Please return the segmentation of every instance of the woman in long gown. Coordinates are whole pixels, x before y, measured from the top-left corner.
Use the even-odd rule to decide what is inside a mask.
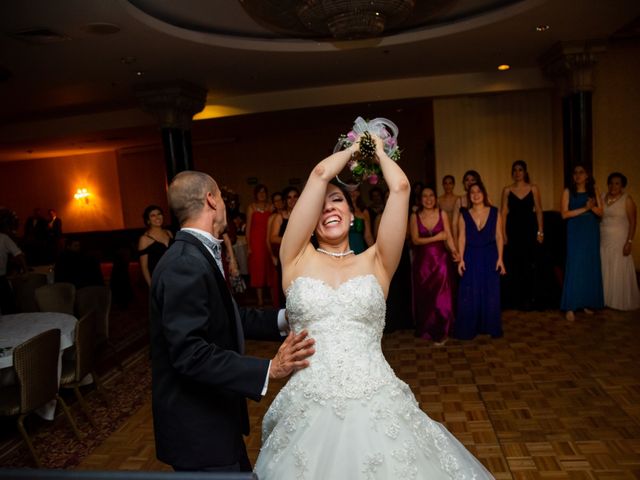
[[[268,200],[267,186],[259,184],[254,189],[254,195],[255,201],[249,205],[247,211],[246,238],[248,246],[248,255],[250,282],[250,286],[256,290],[258,307],[262,307],[264,303],[264,289],[269,285],[269,277],[271,257],[267,248],[267,230],[268,220],[272,212]]]
[[[148,205],[143,212],[143,218],[147,229],[144,234],[140,237],[138,244],[138,252],[141,270],[143,276],[148,286],[151,286],[151,278],[156,265],[173,241],[173,236],[171,232],[163,227],[164,219],[162,208],[156,205]]]
[[[562,198],[562,216],[567,222],[566,231],[566,259],[563,288],[561,300],[561,310],[565,311],[567,321],[575,321],[575,310],[584,309],[584,313],[591,314],[593,309],[600,309],[604,307],[600,252],[600,236],[599,221],[602,214],[602,201],[593,178],[584,166],[578,165],[573,168],[572,181],[569,188],[564,190]]]
[[[497,208],[489,204],[485,187],[481,182],[470,186],[467,195],[467,203],[471,206],[463,211],[459,221],[458,251],[461,258],[457,269],[461,277],[458,290],[457,313],[452,335],[457,339],[470,340],[479,334],[488,334],[495,338],[502,336],[500,289],[500,275],[506,274],[503,262],[503,245],[501,220]]]
[[[393,479],[398,478],[444,479],[455,478],[492,478],[490,474],[442,425],[428,418],[420,409],[409,387],[396,377],[382,354],[381,339],[384,323],[385,298],[392,275],[400,259],[408,219],[409,182],[397,164],[386,155],[381,140],[374,136],[376,156],[391,193],[383,213],[376,243],[360,255],[354,255],[348,244],[349,224],[353,216],[349,195],[330,182],[359,150],[359,142],[330,156],[315,166],[293,211],[280,250],[289,322],[294,333],[306,328],[315,341],[315,353],[308,368],[296,372],[278,394],[263,421],[263,444],[254,469],[261,480]],[[314,233],[319,246],[315,249],[309,240]]]
[[[452,230],[454,241],[457,245],[458,239],[458,227],[461,213],[467,208],[469,207],[468,200],[468,193],[470,186],[476,183],[481,183],[482,181],[480,174],[474,170],[467,170],[462,177],[462,182],[465,194],[459,196],[454,206],[452,217]]]
[[[448,216],[438,207],[434,190],[426,186],[422,192],[421,207],[417,212],[411,214],[409,223],[414,252],[412,270],[413,306],[413,314],[416,326],[415,336],[434,341],[441,346],[446,341],[454,318],[452,300],[452,282],[447,245],[455,259],[458,254],[452,239]]]
[[[373,229],[371,225],[370,215],[362,199],[359,187],[349,192],[354,206],[354,217],[349,232],[349,245],[356,255],[360,254],[373,244],[374,241],[372,233]]]
[[[455,207],[458,202],[459,202],[460,196],[454,193],[455,183],[455,177],[452,175],[445,175],[442,180],[442,185],[444,193],[438,198],[438,207],[448,215],[449,224],[452,225]]]
[[[544,238],[543,217],[540,193],[538,187],[530,182],[526,163],[522,160],[516,160],[512,166],[512,175],[513,183],[504,188],[502,194],[501,215],[504,227],[505,266],[508,273],[503,280],[502,302],[504,307],[530,311],[538,306],[537,294],[539,278],[539,265],[541,261],[541,253],[539,247]]]
[[[298,199],[300,192],[296,187],[285,187],[281,195],[286,203],[284,208],[272,215],[269,222],[269,245],[276,272],[275,275],[275,283],[272,287],[272,295],[274,299],[274,308],[280,308],[280,300],[285,298],[282,289],[282,271],[279,259],[279,252],[282,239],[287,226],[290,214]]]
[[[600,247],[603,283],[604,302],[606,306],[620,310],[632,310],[640,308],[640,298],[634,262],[631,253],[631,249],[636,227],[636,205],[632,198],[624,190],[627,184],[627,177],[617,171],[608,176],[608,193],[603,196],[603,217],[600,225],[601,243]]]

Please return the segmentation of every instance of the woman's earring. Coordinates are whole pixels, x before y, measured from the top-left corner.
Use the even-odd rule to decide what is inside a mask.
[[[354,216],[351,217],[350,226],[353,226],[354,224]]]

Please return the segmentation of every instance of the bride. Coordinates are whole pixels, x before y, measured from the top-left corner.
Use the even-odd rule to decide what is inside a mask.
[[[391,279],[400,259],[407,223],[410,186],[406,175],[385,152],[382,140],[374,135],[375,155],[390,191],[389,198],[381,218],[377,242],[357,257],[349,247],[348,232],[354,217],[350,196],[331,181],[359,151],[359,141],[325,159],[315,166],[291,215],[280,249],[289,322],[294,331],[307,329],[316,342],[316,351],[308,368],[296,372],[275,398],[263,421],[263,444],[254,469],[261,480],[310,479],[476,479],[493,477],[445,428],[422,412],[409,387],[395,376],[382,354],[381,343],[385,313],[385,301]],[[317,239],[317,249],[309,240],[312,235]]]

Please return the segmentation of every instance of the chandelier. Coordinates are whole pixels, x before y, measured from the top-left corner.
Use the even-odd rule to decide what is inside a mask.
[[[305,38],[346,40],[377,37],[387,31],[403,27],[409,19],[414,20],[416,0],[239,0],[246,11],[262,26],[281,35]],[[421,0],[419,8],[421,15],[430,14],[452,0]]]

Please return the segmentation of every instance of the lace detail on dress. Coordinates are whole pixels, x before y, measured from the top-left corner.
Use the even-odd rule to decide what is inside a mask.
[[[379,466],[383,463],[384,459],[384,455],[378,452],[378,453],[366,455],[362,472],[365,476],[364,478],[367,480],[375,480],[375,473]]]
[[[385,300],[382,290],[374,275],[356,276],[335,288],[320,280],[308,277],[298,277],[287,290],[287,313],[293,331],[307,329],[316,342],[316,353],[311,358],[309,367],[295,373],[275,398],[263,421],[263,445],[255,467],[261,480],[350,478],[355,479],[407,479],[418,478],[463,480],[492,477],[443,426],[433,421],[421,411],[408,385],[397,378],[382,354],[381,343],[385,313]]]
[[[417,452],[414,445],[412,445],[408,442],[404,442],[401,449],[397,449],[392,452],[391,455],[397,462],[394,469],[394,473],[398,479],[415,479],[418,473],[418,469],[416,464],[417,458]]]
[[[304,480],[306,478],[306,474],[308,470],[307,465],[308,459],[307,454],[302,451],[296,446],[294,449],[293,453],[295,460],[295,465],[297,468],[297,476],[300,480]]]

